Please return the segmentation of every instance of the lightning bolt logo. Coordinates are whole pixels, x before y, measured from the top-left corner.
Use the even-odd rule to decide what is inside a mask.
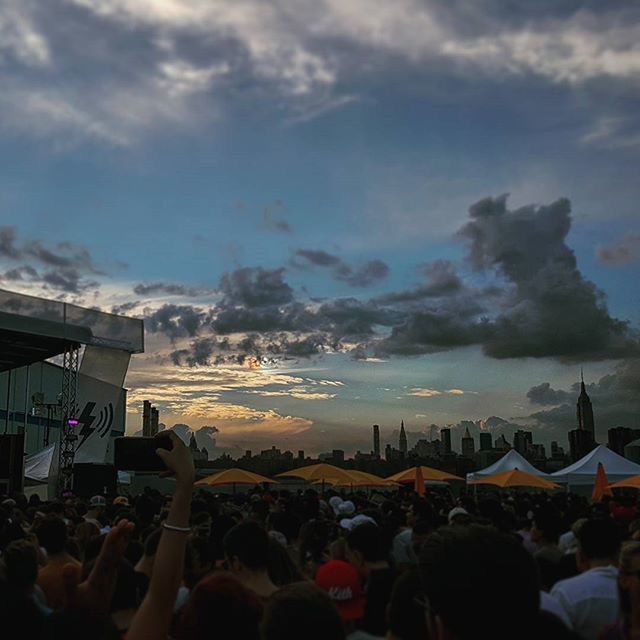
[[[97,416],[92,413],[96,405],[96,402],[87,402],[78,420],[79,425],[82,425],[82,430],[78,433],[81,439],[78,445],[78,449],[89,438],[95,429],[92,425],[95,421]]]

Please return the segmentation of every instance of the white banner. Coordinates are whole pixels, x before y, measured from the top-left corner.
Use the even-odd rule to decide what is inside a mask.
[[[121,350],[92,346],[86,346],[84,352],[78,377],[77,408],[74,418],[78,420],[77,433],[78,437],[74,461],[76,463],[105,463],[110,432],[114,426],[114,416],[123,392],[122,387],[130,359],[130,353]],[[124,425],[117,425],[120,429],[124,432]]]
[[[78,437],[75,454],[74,463],[105,463],[107,447],[109,441],[109,435],[114,425],[114,414],[120,400],[122,388],[87,376],[78,375],[78,406],[75,417],[78,422],[76,432]]]
[[[52,463],[53,463],[56,444],[52,444],[46,448],[26,458],[25,463],[25,478],[42,482],[48,479],[52,470]]]

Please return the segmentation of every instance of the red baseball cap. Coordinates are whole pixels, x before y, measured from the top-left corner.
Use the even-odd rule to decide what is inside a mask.
[[[361,591],[357,569],[349,563],[341,560],[332,560],[318,567],[315,577],[315,583],[328,594],[337,607],[343,620],[357,620],[364,617],[365,598]]]

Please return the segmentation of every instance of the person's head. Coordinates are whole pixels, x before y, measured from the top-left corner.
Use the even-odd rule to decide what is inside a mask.
[[[588,519],[577,532],[578,544],[577,559],[579,567],[583,570],[590,568],[595,563],[601,564],[606,563],[617,564],[617,556],[621,542],[620,530],[614,521],[610,517]]]
[[[423,640],[428,637],[424,609],[420,604],[423,598],[422,587],[418,570],[410,570],[399,577],[395,582],[388,607],[388,620],[389,630],[387,638],[391,640]]]
[[[259,622],[262,615],[262,605],[259,597],[228,573],[214,573],[200,581],[193,590],[181,612],[176,637],[180,640],[208,640],[214,635],[221,638],[234,638],[238,640],[259,640]]]
[[[17,540],[9,544],[4,551],[3,556],[6,578],[10,587],[19,591],[27,592],[32,588],[36,581],[38,570],[38,565],[37,550],[33,544],[26,540]]]
[[[344,622],[356,621],[364,617],[364,597],[361,591],[358,572],[352,564],[339,560],[332,560],[318,567],[315,577],[315,582],[317,586],[326,592],[337,608]]]
[[[103,513],[106,507],[106,499],[100,495],[96,495],[91,497],[89,501],[89,508],[93,514],[97,517]]]
[[[244,571],[253,572],[263,572],[267,570],[269,545],[269,537],[265,530],[257,522],[245,521],[236,525],[228,531],[223,540],[224,550],[229,569],[234,573],[239,573]]]
[[[269,577],[272,583],[277,586],[281,586],[302,580],[303,577],[288,553],[286,548],[272,536],[269,536],[268,563],[267,568]]]
[[[632,540],[623,544],[620,550],[618,583],[620,599],[620,604],[622,613],[625,618],[630,617],[632,610],[640,608],[640,541]]]
[[[345,640],[345,632],[343,623],[337,608],[328,594],[314,584],[306,582],[301,582],[288,585],[276,592],[268,601],[261,627],[262,635],[262,640],[298,640],[302,637],[306,640]]]
[[[61,553],[65,550],[67,539],[67,527],[64,521],[59,517],[55,515],[49,515],[42,520],[37,529],[36,532],[40,545],[46,550],[49,555]]]
[[[382,559],[380,533],[377,525],[370,523],[365,523],[357,526],[349,532],[346,538],[346,551],[348,561],[356,567],[361,574],[366,570],[367,565],[380,561]]]
[[[78,524],[75,528],[75,538],[81,550],[83,550],[90,539],[100,535],[100,529],[92,522],[85,521]]]
[[[416,521],[420,519],[431,521],[435,526],[436,515],[430,504],[423,497],[414,497],[410,503],[408,508],[406,517],[408,526],[412,528]]]
[[[431,637],[467,640],[484,637],[500,640],[516,637],[524,637],[537,620],[539,605],[539,577],[534,559],[513,536],[500,533],[493,528],[473,524],[466,527],[451,526],[442,528],[431,534],[422,547],[419,565],[425,600],[425,612]],[[488,611],[494,611],[497,605],[500,611],[489,616]]]
[[[422,546],[430,534],[433,530],[432,521],[421,519],[415,522],[411,534],[411,544],[415,554],[418,557]]]
[[[546,505],[535,511],[533,521],[531,532],[531,536],[533,541],[539,544],[557,544],[560,535],[562,531],[562,520],[561,515],[554,507]]]

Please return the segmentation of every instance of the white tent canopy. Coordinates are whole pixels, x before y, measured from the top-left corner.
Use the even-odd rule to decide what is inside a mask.
[[[571,485],[594,484],[598,463],[602,463],[607,479],[611,482],[621,480],[636,475],[640,475],[640,465],[630,461],[616,453],[604,445],[598,445],[595,449],[573,464],[563,469],[553,473],[550,477],[556,482],[565,482]]]
[[[516,469],[540,477],[548,477],[547,475],[533,466],[519,453],[515,449],[511,449],[499,460],[495,463],[484,469],[470,473],[466,476],[467,481],[475,480],[499,473]]]

